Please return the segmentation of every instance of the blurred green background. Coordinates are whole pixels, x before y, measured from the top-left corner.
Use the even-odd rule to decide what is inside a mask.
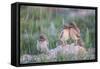
[[[39,37],[39,35],[40,31],[44,33],[47,37],[49,41],[49,49],[55,48],[56,46],[57,40],[58,42],[58,37],[62,29],[64,24],[69,22],[71,21],[75,21],[78,27],[80,28],[81,32],[81,37],[83,40],[85,44],[85,47],[88,49],[92,48],[94,51],[95,45],[95,10],[89,9],[82,9],[66,8],[61,8],[47,7],[25,6],[21,6],[20,9],[20,55],[26,54],[30,54],[34,55],[37,54],[36,43]]]

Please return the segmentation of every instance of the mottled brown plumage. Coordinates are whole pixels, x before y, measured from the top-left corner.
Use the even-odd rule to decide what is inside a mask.
[[[80,29],[79,28],[76,24],[75,22],[70,22],[69,24],[69,28],[73,28],[79,33],[80,33]]]
[[[38,41],[37,39],[37,50],[43,53],[48,53],[49,50],[48,45],[49,43],[45,35],[44,34],[40,34],[39,39]]]
[[[69,25],[70,29],[70,38],[74,40],[76,45],[78,45],[83,46],[83,42],[80,35],[80,30],[75,23],[71,22]]]
[[[69,33],[69,29],[68,25],[65,24],[63,29],[60,34],[60,41],[64,42],[63,43],[63,45],[67,44],[67,40],[68,40],[70,36]]]
[[[76,44],[80,46],[84,46],[84,43],[82,39],[77,40],[77,43]]]
[[[64,43],[62,44],[67,44],[67,40],[71,39],[74,40],[75,44],[78,45],[83,46],[84,44],[81,38],[80,34],[80,30],[77,25],[73,22],[70,22],[68,26],[68,24],[65,24],[63,29],[60,34],[60,40]]]
[[[46,35],[41,34],[39,37],[39,41],[43,41],[47,40],[45,36]]]

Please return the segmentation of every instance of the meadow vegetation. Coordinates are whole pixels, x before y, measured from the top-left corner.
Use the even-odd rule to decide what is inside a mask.
[[[33,59],[28,61],[28,59],[27,60],[21,59],[22,63],[29,63],[44,62],[61,61],[66,61],[83,60],[88,60],[95,59],[95,12],[94,10],[84,9],[77,9],[61,8],[43,7],[45,8],[41,7],[24,6],[21,6],[20,11],[20,57],[24,57],[28,58]],[[48,39],[49,43],[49,49],[53,49],[57,47],[57,43],[58,39],[60,33],[63,28],[63,26],[65,23],[69,23],[71,21],[75,21],[75,22],[80,29],[81,31],[81,37],[83,40],[85,45],[83,46],[86,48],[87,52],[85,56],[83,57],[81,57],[81,53],[79,56],[72,54],[62,55],[64,54],[57,55],[57,57],[56,58],[48,59],[48,56],[42,53],[39,53],[36,48],[37,41],[39,37],[40,31],[46,35]]]

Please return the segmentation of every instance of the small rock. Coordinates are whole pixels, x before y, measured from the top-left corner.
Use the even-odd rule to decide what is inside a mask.
[[[32,62],[33,58],[32,55],[26,54],[22,56],[21,55],[20,62],[20,63],[24,64]]]

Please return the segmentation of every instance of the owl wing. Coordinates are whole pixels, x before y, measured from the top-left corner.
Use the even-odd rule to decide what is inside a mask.
[[[73,28],[79,33],[80,33],[80,29],[79,28],[76,24],[77,23],[73,22],[73,26],[75,26]]]
[[[70,31],[70,36],[73,40],[77,40],[80,36],[80,32],[79,34],[74,28],[71,28]]]
[[[73,32],[76,37],[80,37],[80,30],[77,26],[76,28],[72,28],[72,30]]]
[[[80,33],[80,29],[77,27],[75,27],[75,30],[79,33]]]

